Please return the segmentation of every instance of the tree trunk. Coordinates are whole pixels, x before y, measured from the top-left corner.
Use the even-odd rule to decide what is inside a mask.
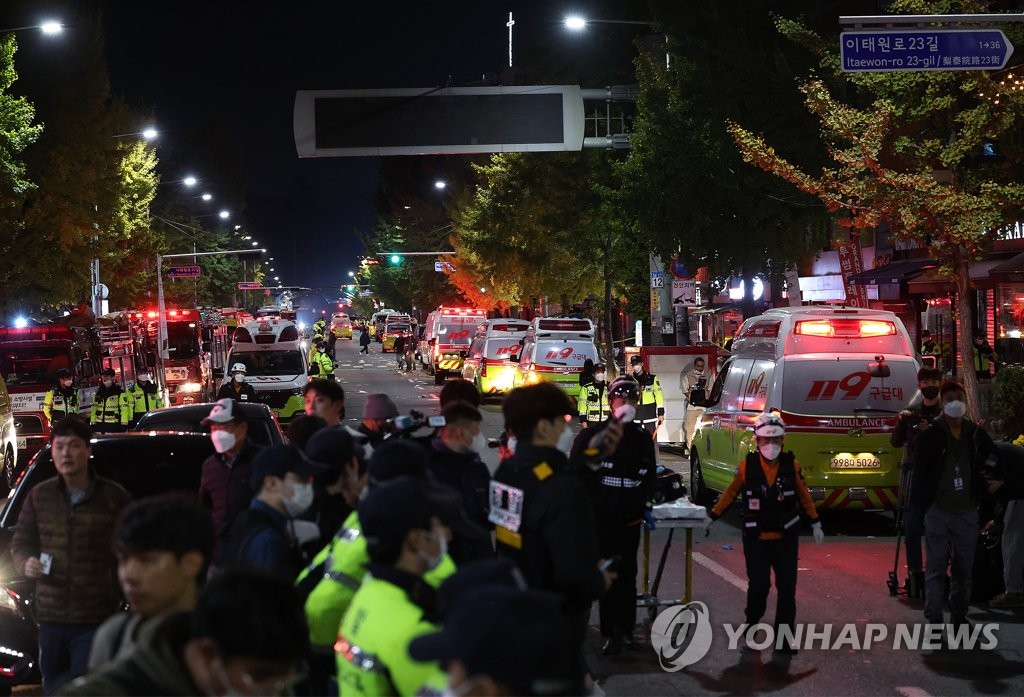
[[[973,315],[970,298],[969,268],[962,251],[958,249],[954,255],[954,266],[953,270],[957,292],[957,308],[960,320],[959,332],[957,338],[958,350],[963,368],[962,377],[968,409],[967,417],[976,421],[981,418],[977,379],[974,368],[973,343]]]
[[[612,309],[612,282],[608,265],[606,260],[603,277],[604,281],[604,314],[605,332],[604,336],[605,340],[604,345],[604,363],[610,374],[616,372],[610,369],[616,365],[614,358],[613,310]]]

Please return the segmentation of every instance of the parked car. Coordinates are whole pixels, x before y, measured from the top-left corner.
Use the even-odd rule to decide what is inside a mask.
[[[133,430],[138,431],[169,431],[199,433],[208,433],[209,428],[200,424],[211,410],[213,403],[201,403],[154,409],[143,416]],[[251,402],[239,403],[248,423],[248,439],[254,444],[260,446],[274,445],[285,441],[285,437],[274,413],[267,404]]]
[[[214,451],[210,437],[194,433],[123,433],[97,435],[92,442],[91,465],[96,473],[120,483],[135,499],[179,490],[193,494],[198,491],[202,464]],[[7,691],[13,686],[38,679],[38,630],[33,611],[34,582],[15,573],[10,547],[15,525],[30,490],[39,483],[56,475],[49,445],[46,445],[31,461],[0,511],[0,647],[0,691]]]

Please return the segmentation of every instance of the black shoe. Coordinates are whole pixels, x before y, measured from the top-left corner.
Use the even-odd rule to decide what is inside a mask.
[[[906,586],[908,599],[923,600],[925,593],[925,576],[923,571],[913,571],[908,576]]]
[[[621,654],[623,647],[622,639],[618,637],[608,637],[603,643],[601,651],[602,655],[609,656]]]

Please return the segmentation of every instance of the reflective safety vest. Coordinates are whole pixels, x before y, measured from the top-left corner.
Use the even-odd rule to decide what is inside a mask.
[[[644,373],[634,376],[640,385],[640,395],[635,422],[647,426],[652,427],[657,424],[658,418],[665,414],[662,388],[658,377],[650,373]]]
[[[578,398],[578,408],[580,420],[592,424],[600,423],[606,420],[611,413],[606,382],[599,383],[594,382],[581,386]]]
[[[329,355],[323,352],[318,352],[314,354],[311,364],[311,377],[326,379],[334,375],[334,365]]]
[[[128,398],[128,394],[118,388],[117,392],[101,399],[98,392],[93,405],[90,420],[90,424],[112,424],[128,425],[132,412],[132,405]]]
[[[339,629],[352,601],[366,574],[366,564],[369,560],[365,539],[362,535],[357,513],[353,511],[347,518],[331,542],[322,549],[296,580],[301,584],[308,574],[321,566],[322,577],[306,599],[305,608],[311,643],[314,648],[329,649],[336,641]],[[447,554],[440,565],[426,574],[424,579],[427,583],[436,588],[457,569],[454,563]]]
[[[974,360],[974,367],[976,372],[988,372],[989,370],[990,356],[994,355],[993,353],[983,354],[978,346],[973,346]]]
[[[48,422],[52,424],[55,418],[59,419],[70,415],[79,414],[79,396],[77,390],[72,388],[69,395],[65,395],[61,387],[54,387],[45,394],[43,404],[42,410]]]
[[[447,684],[446,676],[437,662],[418,662],[409,657],[408,649],[410,642],[417,637],[438,631],[438,627],[423,618],[423,610],[411,601],[403,589],[389,582],[368,575],[354,596],[337,637],[335,648],[339,692],[346,697],[376,697],[382,695],[412,696],[424,689],[442,692]]]
[[[759,453],[755,452],[747,455],[745,463],[745,478],[743,488],[745,493],[744,534],[755,539],[763,532],[778,533],[785,533],[793,529],[800,519],[795,466],[795,455],[791,452],[784,452],[779,455],[779,469],[774,483],[769,487],[761,463]]]
[[[129,417],[130,421],[137,420],[149,411],[163,406],[161,392],[157,390],[151,393],[147,393],[140,385],[136,384],[129,391],[125,393],[125,397],[131,410]]]

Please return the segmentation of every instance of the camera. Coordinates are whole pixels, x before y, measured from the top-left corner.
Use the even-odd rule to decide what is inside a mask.
[[[394,435],[405,436],[411,434],[422,427],[439,428],[446,425],[446,421],[444,416],[428,416],[416,410],[410,410],[409,415],[401,415],[389,420],[388,423]]]

